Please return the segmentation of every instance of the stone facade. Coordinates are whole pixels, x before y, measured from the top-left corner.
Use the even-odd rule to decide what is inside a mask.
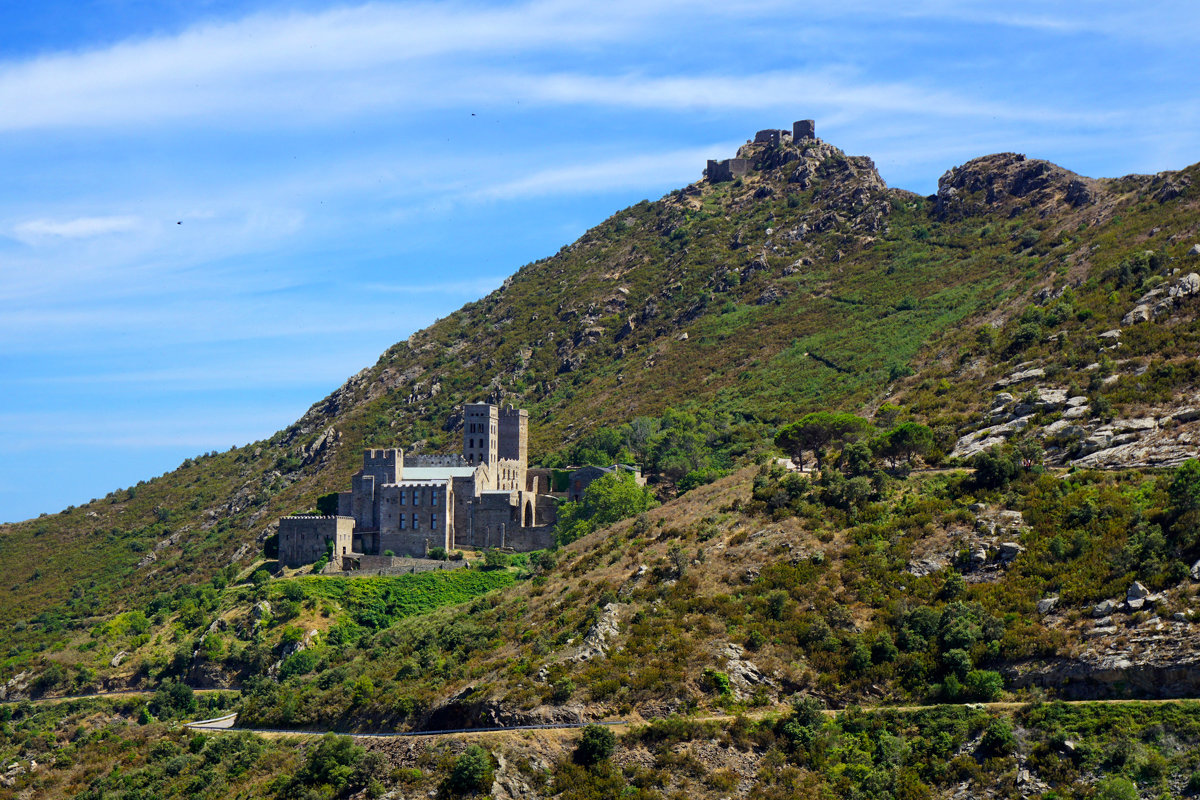
[[[334,562],[353,551],[352,539],[356,520],[347,516],[289,516],[281,519],[279,526],[279,560],[288,567],[295,567],[317,561],[327,552],[328,542],[334,542]]]
[[[351,489],[338,495],[338,517],[320,518],[291,517],[281,521],[281,556],[283,560],[283,534],[286,520],[320,519],[337,520],[338,530],[350,525],[344,542],[339,538],[336,553],[349,563],[363,556],[424,556],[434,547],[446,549],[502,547],[520,550],[542,549],[552,543],[557,501],[549,495],[549,482],[542,470],[531,474],[527,466],[528,412],[510,406],[502,409],[490,404],[472,404],[465,407],[462,455],[407,456],[398,448],[364,450],[363,467],[351,478]],[[324,554],[324,528],[299,526],[289,521],[288,566],[310,562]]]

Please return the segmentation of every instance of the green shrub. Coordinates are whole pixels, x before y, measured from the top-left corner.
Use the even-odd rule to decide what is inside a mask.
[[[478,745],[472,743],[456,759],[450,773],[442,784],[443,792],[453,795],[463,795],[483,793],[490,790],[493,782],[493,766],[491,754]]]
[[[574,757],[577,762],[586,765],[594,764],[609,758],[614,751],[616,738],[612,730],[604,726],[591,724],[584,727],[580,742],[575,751]]]

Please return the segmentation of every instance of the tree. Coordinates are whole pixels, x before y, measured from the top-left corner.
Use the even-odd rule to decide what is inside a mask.
[[[890,461],[895,468],[901,459],[911,464],[915,457],[927,455],[933,449],[934,439],[932,428],[916,422],[907,422],[901,424],[877,439],[879,454]]]
[[[865,437],[872,429],[870,422],[853,414],[825,412],[814,412],[781,429],[775,439],[775,444],[788,453],[799,466],[803,467],[803,451],[812,451],[818,468],[822,465],[825,452],[832,444],[857,441]]]
[[[615,750],[615,736],[611,730],[603,725],[589,724],[583,730],[582,738],[575,752],[575,760],[587,766],[608,759]]]
[[[1200,460],[1192,458],[1182,463],[1174,471],[1168,491],[1172,511],[1177,515],[1192,511],[1200,510]]]
[[[479,745],[471,744],[456,759],[450,774],[442,784],[444,792],[454,795],[476,794],[489,791],[493,782],[493,767],[491,755]]]
[[[309,754],[306,762],[297,777],[302,782],[309,785],[326,784],[339,791],[348,786],[356,773],[356,766],[365,754],[365,750],[354,743],[351,737],[328,733],[319,740],[317,745]]]
[[[556,528],[556,540],[560,546],[586,535],[596,529],[645,512],[658,505],[651,490],[639,485],[631,473],[622,470],[607,474],[593,481],[585,490],[581,503],[565,503],[559,507]]]

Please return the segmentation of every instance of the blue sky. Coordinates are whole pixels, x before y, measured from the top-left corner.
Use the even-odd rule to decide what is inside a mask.
[[[930,194],[942,172],[975,156],[1011,149],[1096,177],[1179,168],[1200,160],[1200,75],[1194,42],[1200,7],[1188,2],[795,2],[681,1],[370,3],[101,0],[0,1],[0,473],[0,522],[52,512],[168,471],[190,456],[268,437],[409,333],[494,288],[524,263],[550,254],[617,209],[699,179],[706,157],[727,157],[756,130],[814,117],[818,135],[852,153],[872,156],[890,185]]]

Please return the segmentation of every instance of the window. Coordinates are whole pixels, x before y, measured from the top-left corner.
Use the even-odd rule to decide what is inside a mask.
[[[399,493],[399,505],[403,506],[406,502],[405,497],[406,499],[406,491],[402,490]]]
[[[412,528],[414,531],[419,529],[419,519],[418,514],[414,513],[412,516]]]
[[[420,501],[420,496],[419,489],[412,489],[412,505],[415,506],[419,505]]]
[[[431,514],[430,519],[430,525],[431,529],[436,531],[437,527],[437,514]]]
[[[438,503],[438,491],[434,488],[431,492],[431,498],[430,505],[436,506]]]

